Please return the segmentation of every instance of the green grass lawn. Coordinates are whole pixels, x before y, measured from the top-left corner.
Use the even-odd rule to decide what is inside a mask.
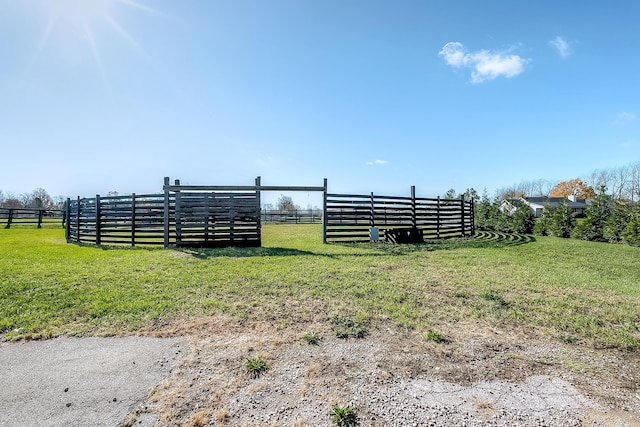
[[[191,316],[222,314],[240,320],[270,320],[285,324],[319,320],[338,315],[375,326],[386,323],[426,331],[476,318],[484,318],[506,326],[524,324],[566,341],[626,348],[638,348],[640,335],[640,248],[553,238],[481,234],[473,239],[456,239],[413,245],[364,244],[322,245],[319,225],[266,225],[263,230],[263,248],[175,250],[120,247],[91,247],[66,244],[63,229],[0,229],[0,331],[5,340],[52,337],[60,335],[113,334],[148,327],[155,322]]]

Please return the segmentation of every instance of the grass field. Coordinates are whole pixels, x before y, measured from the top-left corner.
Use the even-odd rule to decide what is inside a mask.
[[[483,318],[503,327],[526,325],[564,341],[584,345],[638,348],[640,337],[640,248],[554,238],[481,234],[473,239],[457,239],[414,245],[362,244],[322,245],[319,225],[268,225],[263,228],[263,248],[181,250],[117,247],[83,247],[65,243],[63,229],[0,229],[0,331],[5,340],[44,338],[62,335],[118,334],[150,327],[154,324],[188,317],[220,314],[241,320],[264,320],[285,323],[347,319],[370,328],[385,325],[428,332],[463,324],[470,319]]]

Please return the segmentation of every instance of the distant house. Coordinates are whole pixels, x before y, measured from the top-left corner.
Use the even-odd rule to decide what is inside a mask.
[[[571,195],[566,198],[562,197],[522,197],[518,199],[504,200],[500,206],[501,211],[513,214],[520,203],[525,203],[530,207],[535,217],[540,217],[546,207],[556,207],[565,202],[575,216],[582,216],[584,215],[589,204],[589,201],[584,199],[577,199],[575,195]]]
[[[513,199],[503,200],[498,209],[502,212],[506,213],[511,216],[512,215],[516,212],[517,208],[526,203],[521,198],[519,199]]]

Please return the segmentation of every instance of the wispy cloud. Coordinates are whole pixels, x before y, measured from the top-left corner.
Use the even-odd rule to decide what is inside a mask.
[[[269,165],[274,163],[276,159],[273,155],[268,155],[264,156],[260,155],[255,160],[256,163],[260,165]]]
[[[548,45],[556,49],[559,55],[564,59],[568,58],[573,53],[571,47],[567,41],[561,36],[557,36],[556,38],[548,42]]]
[[[461,42],[449,42],[440,50],[439,55],[445,59],[446,63],[455,68],[459,68],[464,67],[472,69],[471,78],[473,83],[479,83],[501,77],[505,77],[509,78],[519,75],[524,71],[524,67],[528,60],[523,58],[518,55],[482,50],[475,52],[467,52]]]
[[[629,141],[619,144],[619,147],[624,149],[628,149],[633,148],[635,144],[631,141]]]
[[[631,113],[627,112],[620,112],[618,116],[618,120],[621,121],[627,122],[636,120],[637,117],[636,114]]]
[[[386,160],[375,160],[373,161],[369,161],[365,163],[368,165],[381,165],[386,164],[389,162]]]
[[[615,118],[612,122],[611,124],[615,126],[625,126],[635,122],[637,119],[637,115],[633,113],[627,112],[620,112]]]

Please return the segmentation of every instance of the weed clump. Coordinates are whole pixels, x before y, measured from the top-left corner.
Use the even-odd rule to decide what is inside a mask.
[[[507,307],[509,304],[503,297],[491,290],[486,290],[480,294],[480,297],[488,301],[490,301],[495,302],[498,306],[503,307]]]
[[[446,342],[446,340],[443,335],[438,332],[434,330],[430,330],[426,333],[425,337],[427,340],[436,342],[437,343],[442,343]]]
[[[336,314],[330,318],[330,322],[334,325],[337,338],[346,339],[350,337],[357,338],[364,338],[368,333],[368,331],[366,323],[362,321],[356,321],[344,316]]]
[[[245,366],[247,371],[253,378],[257,378],[268,371],[270,367],[265,360],[260,357],[256,357],[258,358],[247,359]]]
[[[306,342],[310,345],[319,345],[319,344],[322,339],[322,338],[318,333],[314,332],[306,332],[303,337]]]
[[[340,427],[354,427],[358,425],[359,421],[355,408],[348,406],[343,407],[337,404],[333,406],[333,408],[330,414],[333,423]]]

